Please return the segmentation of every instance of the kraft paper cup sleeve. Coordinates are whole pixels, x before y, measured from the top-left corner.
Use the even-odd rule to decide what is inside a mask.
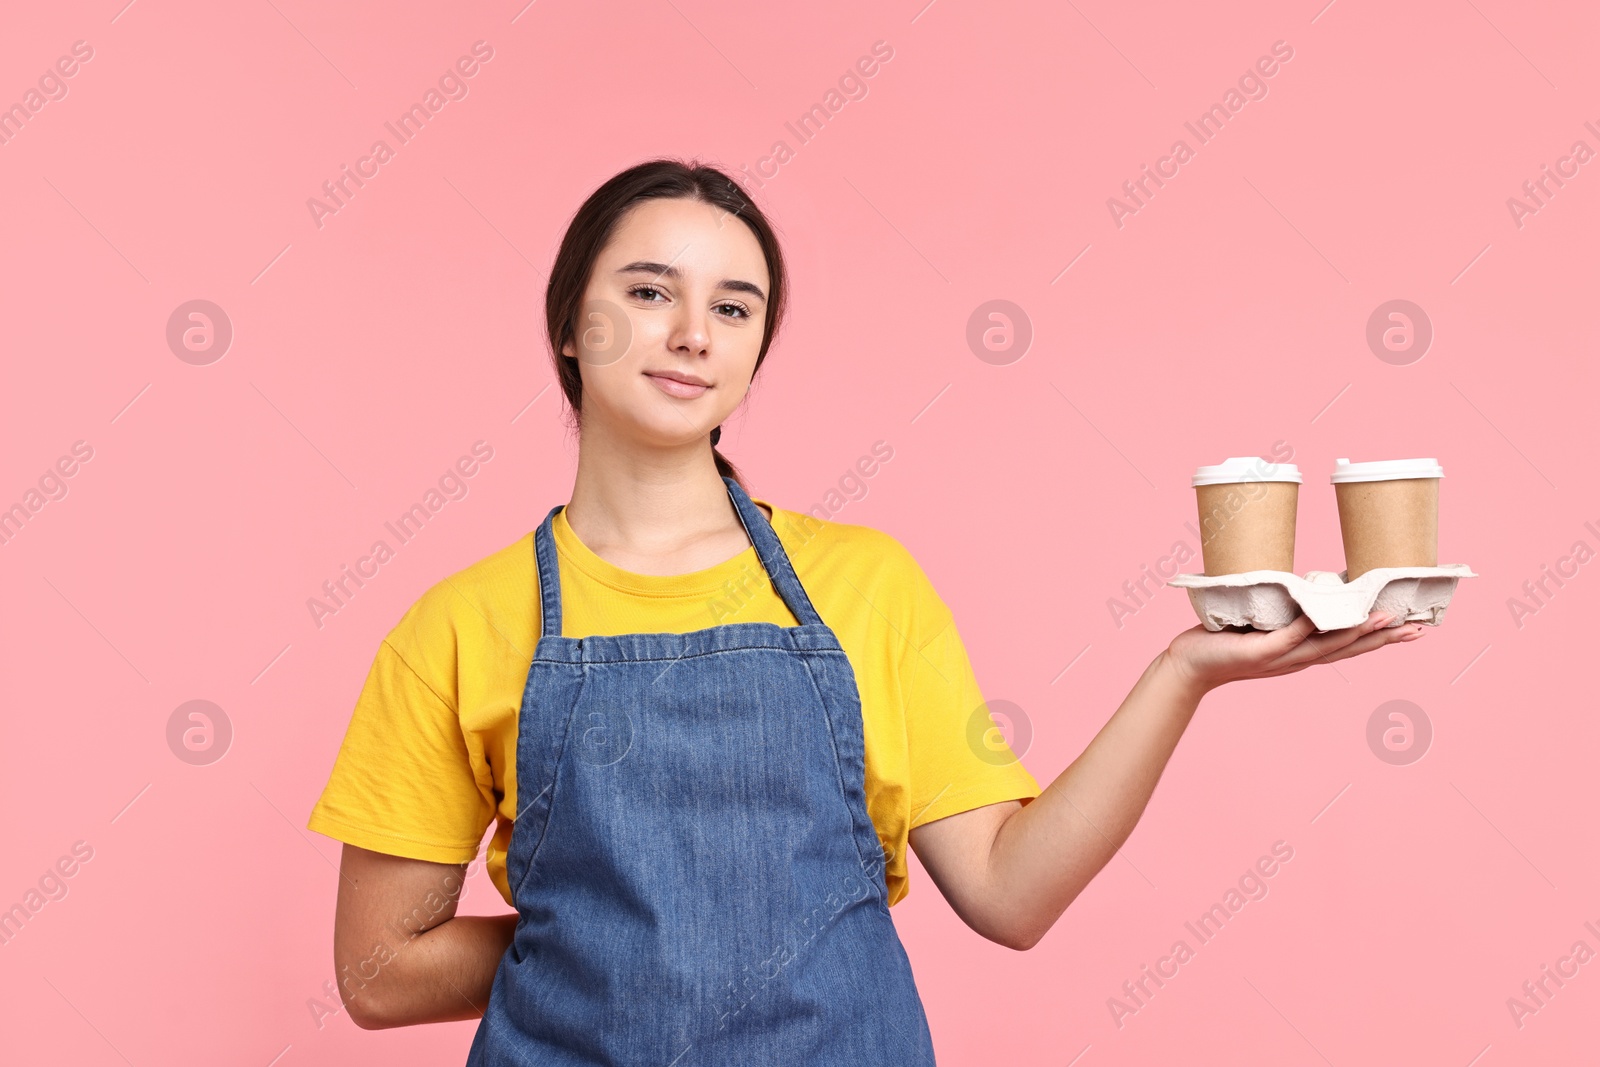
[[[1445,475],[1441,466],[1432,457],[1352,463],[1347,459],[1338,459],[1329,480],[1334,486],[1347,574],[1354,574],[1358,579],[1371,569],[1438,565],[1438,515],[1440,480]]]
[[[1230,457],[1222,463],[1197,467],[1191,480],[1197,505],[1204,573],[1218,575],[1261,568],[1292,569],[1299,486],[1303,480],[1295,464],[1275,463],[1263,457]]]

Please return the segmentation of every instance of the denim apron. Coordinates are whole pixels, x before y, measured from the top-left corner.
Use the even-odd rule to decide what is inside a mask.
[[[925,1067],[935,1062],[929,1029],[907,956],[888,912],[884,851],[865,807],[863,720],[854,672],[837,638],[816,612],[770,523],[737,482],[724,478],[734,506],[768,576],[800,626],[736,622],[689,632],[562,637],[560,580],[550,511],[534,535],[543,629],[530,664],[519,719],[516,765],[519,800],[507,856],[507,874],[519,918],[469,1053],[468,1067],[590,1067],[856,1067],[885,1064]]]

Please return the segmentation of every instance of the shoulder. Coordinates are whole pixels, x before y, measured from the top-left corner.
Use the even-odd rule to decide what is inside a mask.
[[[385,638],[385,643],[431,684],[446,684],[450,689],[463,657],[497,649],[508,654],[531,658],[531,632],[537,621],[537,584],[531,531],[514,542],[434,582],[410,605]]]
[[[824,601],[842,610],[867,610],[882,617],[903,634],[925,639],[935,636],[950,619],[950,611],[919,561],[899,539],[878,528],[817,518],[814,514],[792,511],[763,500],[773,509],[773,524],[803,584],[815,600]]]

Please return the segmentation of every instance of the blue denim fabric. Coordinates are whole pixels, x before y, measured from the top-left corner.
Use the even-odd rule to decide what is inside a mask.
[[[906,954],[888,912],[884,851],[865,807],[862,711],[853,670],[834,633],[819,617],[767,519],[736,482],[723,480],[770,579],[800,625],[733,623],[685,633],[564,637],[552,508],[534,538],[544,628],[529,669],[520,716],[516,759],[519,803],[508,852],[508,874],[519,919],[469,1054],[468,1066],[834,1067],[935,1064],[931,1036]]]

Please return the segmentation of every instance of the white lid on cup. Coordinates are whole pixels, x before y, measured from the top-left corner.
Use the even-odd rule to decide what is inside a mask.
[[[1412,459],[1390,460],[1352,463],[1347,459],[1337,459],[1335,470],[1329,480],[1334,484],[1376,481],[1443,477],[1443,469],[1433,457]]]
[[[1302,478],[1295,464],[1273,463],[1261,457],[1230,457],[1222,464],[1198,467],[1192,479],[1192,488],[1204,485],[1241,483],[1258,481],[1302,483]]]

